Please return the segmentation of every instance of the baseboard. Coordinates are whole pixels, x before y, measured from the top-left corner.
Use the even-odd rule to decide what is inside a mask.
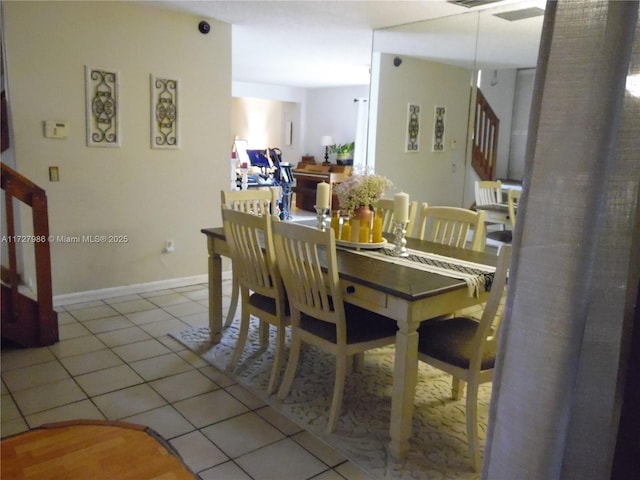
[[[102,299],[134,294],[144,293],[158,290],[176,288],[205,283],[208,283],[208,274],[157,281],[139,284],[134,284],[95,290],[85,291],[67,294],[55,295],[53,298],[54,307],[78,303],[88,302]],[[222,274],[222,280],[231,279],[231,271],[224,271]]]

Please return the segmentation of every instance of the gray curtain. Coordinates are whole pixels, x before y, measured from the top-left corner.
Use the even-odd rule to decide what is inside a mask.
[[[494,384],[482,477],[489,480],[608,479],[610,475],[615,448],[640,271],[640,99],[626,90],[627,75],[640,75],[640,28],[638,24],[639,1],[578,1],[548,2],[540,50],[524,182],[524,193],[516,224],[511,277]]]

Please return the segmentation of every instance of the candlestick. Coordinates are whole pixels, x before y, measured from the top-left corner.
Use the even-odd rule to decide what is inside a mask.
[[[401,192],[394,196],[394,220],[398,222],[404,223],[408,222],[409,218],[409,195],[405,193]]]
[[[317,206],[314,206],[317,214],[317,228],[322,231],[326,231],[326,225],[329,212],[329,208],[322,208]]]
[[[316,197],[316,207],[325,209],[329,208],[330,204],[330,186],[327,182],[322,182],[317,184]]]
[[[409,221],[401,222],[394,220],[394,230],[395,240],[394,238],[395,247],[393,251],[393,256],[402,257],[406,257],[409,255],[406,246],[406,228]]]

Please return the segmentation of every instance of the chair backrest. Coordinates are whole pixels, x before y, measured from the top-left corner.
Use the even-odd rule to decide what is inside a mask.
[[[517,205],[520,199],[522,191],[519,188],[518,190],[512,189],[508,189],[508,205],[509,219],[513,230],[515,227],[516,215]]]
[[[376,203],[375,208],[376,214],[379,212],[382,218],[382,231],[388,233],[394,233],[394,227],[393,223],[394,215],[394,206],[395,202],[394,199],[381,198]],[[409,205],[409,221],[406,230],[406,235],[411,236],[414,226],[418,208],[418,201],[411,201]]]
[[[455,207],[429,207],[425,202],[421,208],[420,217],[416,236],[421,239],[452,246],[467,248],[468,234],[472,233],[470,249],[476,251],[484,251],[485,245],[485,211],[476,211]]]
[[[261,215],[265,214],[270,215],[274,214],[277,196],[277,192],[275,188],[266,188],[264,189],[254,189],[230,191],[221,190],[221,204],[233,210],[241,211],[257,215]]]
[[[475,199],[476,205],[487,205],[503,203],[502,196],[502,183],[499,181],[475,181]]]
[[[346,328],[343,298],[339,283],[334,229],[321,230],[292,222],[274,222],[273,231],[277,262],[284,282],[291,310],[291,321],[294,326],[300,322],[300,312],[336,325],[337,340],[338,344],[346,344]]]
[[[469,366],[471,370],[480,370],[484,351],[489,344],[497,344],[503,315],[503,311],[498,314],[501,301],[505,290],[511,258],[511,253],[512,249],[511,245],[505,244],[500,249],[498,256],[498,261],[495,274],[487,302],[486,302],[472,346],[472,353]]]
[[[222,205],[222,213],[225,235],[230,250],[234,272],[237,276],[240,285],[254,292],[273,298],[284,298],[284,289],[276,261],[272,235],[272,217],[268,215],[256,215],[251,213],[234,210]]]

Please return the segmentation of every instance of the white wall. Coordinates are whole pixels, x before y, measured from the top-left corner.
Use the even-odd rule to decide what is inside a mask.
[[[533,91],[536,69],[523,69],[517,71],[517,76],[515,100],[513,110],[513,119],[511,135],[511,147],[509,161],[508,178],[521,180],[524,174],[526,148],[529,125],[529,119],[533,94]]]
[[[372,90],[379,91],[378,99],[371,98],[378,116],[370,121],[376,133],[375,144],[375,171],[390,178],[394,184],[394,190],[407,192],[412,199],[435,205],[462,206],[462,197],[465,175],[465,156],[471,72],[462,68],[406,57],[398,68],[393,65],[393,55],[383,54],[374,64],[380,73],[371,77],[379,79],[379,85],[372,86]],[[421,105],[420,151],[415,153],[405,153],[405,141],[407,125],[407,108],[409,103]],[[432,144],[435,106],[443,106],[447,108],[445,127],[445,152],[432,152]],[[456,147],[452,149],[451,140],[456,141]]]
[[[9,90],[13,121],[17,170],[48,191],[50,232],[54,235],[127,235],[127,243],[70,244],[56,241],[52,244],[53,290],[56,295],[205,274],[207,270],[206,239],[199,229],[220,224],[219,191],[228,186],[231,86],[231,26],[213,20],[210,34],[200,35],[197,26],[202,18],[120,2],[3,2]],[[120,110],[122,141],[120,148],[86,147],[84,65],[104,67],[120,71]],[[181,147],[177,150],[150,149],[150,107],[149,78],[150,73],[180,79],[180,117]],[[69,137],[63,140],[45,139],[42,133],[43,120],[64,120],[70,124]],[[48,182],[48,167],[52,164],[60,168],[60,182]],[[175,240],[174,254],[162,254],[165,239]]]
[[[353,86],[309,89],[307,93],[306,114],[306,130],[303,154],[315,155],[315,160],[319,163],[324,161],[325,150],[320,143],[321,137],[330,134],[337,145],[355,141],[358,109],[358,103],[353,100],[359,98],[369,98],[369,85],[363,86]],[[335,164],[335,154],[330,154],[329,161]]]

